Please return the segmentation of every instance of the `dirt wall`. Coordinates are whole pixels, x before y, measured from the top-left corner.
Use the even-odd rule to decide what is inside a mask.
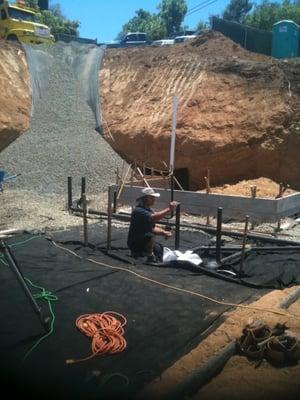
[[[0,40],[0,152],[24,132],[28,129],[30,121],[31,105],[31,87],[28,69],[24,53],[20,46],[16,44],[8,44]]]
[[[211,184],[215,185],[264,176],[277,181],[284,181],[296,188],[300,189],[300,156],[297,150],[300,144],[300,60],[282,61],[248,52],[220,34],[209,32],[193,42],[160,48],[150,47],[130,49],[111,49],[107,51],[100,73],[100,88],[105,136],[115,150],[129,161],[138,160],[156,168],[164,168],[163,161],[168,163],[170,140],[172,108],[172,97],[175,93],[179,98],[176,155],[176,167],[189,169],[191,188],[203,188],[207,168],[211,169]]]

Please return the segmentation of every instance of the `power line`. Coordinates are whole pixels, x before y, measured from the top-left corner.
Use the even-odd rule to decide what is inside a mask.
[[[202,3],[204,3],[208,0],[205,0],[195,6],[190,8],[191,9],[188,9],[187,13],[189,13],[200,6],[204,4]]]
[[[194,9],[194,10],[187,13],[185,17],[189,16],[201,10],[214,3],[218,1],[219,0],[215,0],[209,1],[211,0],[207,0],[203,2],[198,5],[199,6],[196,6],[200,8]]]

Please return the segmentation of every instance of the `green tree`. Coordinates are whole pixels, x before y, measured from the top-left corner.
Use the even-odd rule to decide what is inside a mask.
[[[270,31],[275,23],[281,20],[288,19],[293,20],[295,23],[300,24],[300,4],[299,0],[293,1],[285,0],[281,3],[273,2],[266,0],[264,0],[260,5],[256,5],[254,9],[245,19],[245,23],[250,26],[260,29],[268,30]]]
[[[203,21],[199,21],[196,27],[196,32],[200,33],[201,32],[205,30],[209,29],[209,25],[208,23]]]
[[[26,4],[27,6],[32,8],[34,9],[38,9],[38,0],[26,0]]]
[[[169,36],[178,32],[180,32],[182,23],[186,14],[188,9],[187,4],[185,0],[162,0],[158,6],[159,14],[165,24],[167,35]]]
[[[253,3],[251,1],[247,0],[231,0],[227,7],[225,9],[223,13],[223,18],[230,21],[234,21],[240,23],[244,23],[244,21],[246,16],[252,8],[253,7]]]
[[[148,37],[152,40],[160,39],[166,36],[166,28],[164,22],[158,14],[152,14],[142,9],[136,10],[136,15],[131,19],[122,27],[122,31],[119,33],[117,38],[120,39],[128,32],[133,32],[138,31],[147,33]]]
[[[51,6],[49,10],[44,10],[40,11],[38,5],[38,0],[26,0],[26,5],[35,9],[38,11],[37,18],[38,22],[42,23],[50,27],[52,34],[59,34],[57,33],[68,34],[74,36],[78,36],[79,34],[78,30],[80,25],[79,21],[75,21],[69,20],[64,16],[62,12],[59,4],[55,4]]]

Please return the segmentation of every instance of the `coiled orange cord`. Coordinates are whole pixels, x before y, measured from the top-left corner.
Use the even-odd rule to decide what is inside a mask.
[[[124,351],[127,345],[124,335],[124,331],[123,327],[127,324],[127,319],[121,314],[109,311],[99,314],[88,314],[82,315],[76,319],[76,327],[87,336],[92,338],[92,354],[85,358],[77,360],[66,360],[66,364],[72,364],[88,360],[98,355],[109,354],[115,354]],[[119,317],[121,321],[115,317],[115,316]]]

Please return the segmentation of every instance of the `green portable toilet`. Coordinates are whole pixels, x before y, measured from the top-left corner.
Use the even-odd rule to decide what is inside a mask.
[[[290,20],[283,20],[278,22],[273,25],[272,50],[272,56],[278,58],[292,58],[298,56],[299,42],[299,33],[300,27],[294,22]]]

